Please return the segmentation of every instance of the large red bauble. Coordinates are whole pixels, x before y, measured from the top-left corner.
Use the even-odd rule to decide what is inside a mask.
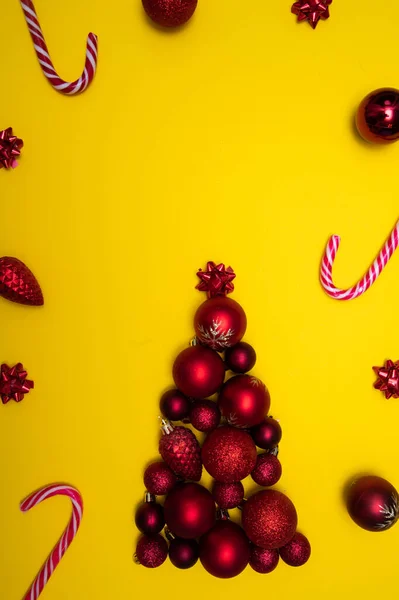
[[[240,481],[249,475],[255,466],[257,457],[256,447],[250,435],[244,431],[235,428],[230,426],[222,426],[210,433],[203,444],[202,451],[202,458],[203,464],[208,473],[218,481],[225,483],[230,483]]]
[[[360,134],[366,141],[381,144],[385,144],[393,142],[399,139],[399,90],[392,88],[380,88],[367,95],[362,101],[358,109],[356,116],[356,125]]]
[[[254,440],[255,444],[259,447],[263,449],[270,450],[279,444],[282,436],[282,431],[279,422],[271,417],[266,417],[264,421],[261,422],[257,425],[251,429],[251,435]]]
[[[295,533],[297,524],[297,514],[294,506],[290,499],[282,493],[275,490],[262,490],[251,496],[245,503],[242,512],[242,524],[245,531],[250,540],[258,546],[268,549],[272,549],[279,548],[289,542],[293,537]]]
[[[256,425],[262,421],[269,410],[270,404],[270,395],[265,385],[257,378],[247,375],[236,375],[227,381],[223,386],[219,394],[218,403],[222,414],[230,424],[239,427],[251,427]]]
[[[136,557],[138,562],[142,565],[148,568],[154,568],[158,567],[166,560],[168,553],[168,546],[166,541],[160,534],[150,535],[145,534],[140,537],[136,547]]]
[[[227,349],[225,353],[225,361],[227,368],[236,373],[245,373],[251,370],[254,366],[256,362],[256,353],[253,347],[249,344],[245,342],[240,342],[234,346]]]
[[[301,566],[309,560],[311,553],[311,547],[307,538],[302,534],[297,532],[291,541],[280,549],[279,552],[282,559],[288,565],[296,567]]]
[[[375,476],[363,476],[353,483],[348,492],[347,499],[347,505],[348,511],[353,520],[361,527],[369,531],[382,531],[390,528],[397,522],[399,515],[399,499],[398,494],[393,485],[383,478]]]
[[[192,16],[197,6],[197,0],[142,0],[143,6],[147,14],[154,22],[164,27],[177,27],[187,22]]]
[[[219,390],[223,383],[225,375],[225,369],[223,361],[217,352],[199,345],[188,347],[177,356],[173,366],[173,376],[176,386],[187,396],[195,398],[205,398],[210,396]]]
[[[200,559],[202,564],[207,571],[214,576],[221,578],[231,578],[241,573],[247,565],[250,557],[250,544],[243,530],[236,524],[228,520],[217,521],[215,526],[206,534],[200,539]]]
[[[174,535],[186,539],[191,539],[199,537],[208,531],[214,524],[216,517],[216,509],[214,501],[211,494],[207,489],[200,485],[195,483],[184,483],[176,486],[168,495],[165,501],[164,508],[164,513],[166,524]]]
[[[222,351],[238,343],[245,334],[247,322],[245,313],[241,306],[235,301],[229,298],[221,296],[210,298],[200,305],[194,317],[194,325],[196,334],[201,343],[217,351]]]

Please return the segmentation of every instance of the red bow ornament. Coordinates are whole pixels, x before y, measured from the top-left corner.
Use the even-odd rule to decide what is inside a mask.
[[[11,126],[7,129],[0,131],[0,169],[3,168],[7,169],[11,168],[15,169],[18,165],[16,158],[22,153],[20,151],[23,146],[23,141],[13,134]]]

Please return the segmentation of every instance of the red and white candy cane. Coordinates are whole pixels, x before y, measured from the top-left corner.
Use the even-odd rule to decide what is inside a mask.
[[[363,294],[376,280],[392,256],[399,244],[399,221],[398,221],[374,262],[359,282],[354,286],[346,290],[337,288],[332,281],[332,268],[340,243],[340,237],[336,235],[332,236],[329,240],[321,264],[320,277],[321,283],[328,295],[333,298],[340,300],[351,300]]]
[[[86,89],[93,79],[96,71],[97,61],[97,51],[98,45],[97,36],[91,32],[88,35],[86,46],[86,57],[84,70],[80,78],[73,82],[67,82],[60,78],[54,68],[34,6],[31,0],[20,0],[25,17],[33,42],[36,53],[43,72],[55,90],[65,94],[72,95],[82,92]]]
[[[77,533],[82,518],[83,510],[83,503],[81,495],[78,490],[70,486],[62,484],[51,484],[40,489],[29,496],[21,503],[20,507],[21,511],[26,512],[44,500],[53,496],[60,495],[64,495],[69,497],[72,503],[72,516],[64,532],[59,541],[52,551],[24,597],[24,600],[35,600],[37,599]]]

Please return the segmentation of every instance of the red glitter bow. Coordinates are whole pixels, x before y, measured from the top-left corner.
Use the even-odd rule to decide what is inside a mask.
[[[234,285],[232,282],[236,276],[231,266],[226,268],[222,262],[217,266],[215,262],[209,261],[207,264],[206,271],[198,270],[197,275],[201,281],[196,287],[198,290],[207,292],[208,297],[225,296],[234,290]]]
[[[0,169],[4,167],[5,169],[17,167],[18,163],[16,157],[20,155],[20,151],[23,146],[23,141],[15,136],[13,135],[11,126],[7,129],[0,131]]]
[[[379,390],[384,393],[386,398],[388,399],[392,397],[397,398],[399,397],[399,361],[395,362],[388,359],[383,367],[372,367],[379,379],[374,383],[374,388]]]
[[[23,399],[25,394],[29,393],[30,389],[34,388],[34,382],[26,379],[27,375],[27,371],[23,369],[23,365],[19,363],[12,367],[8,367],[5,363],[1,365],[0,374],[0,394],[3,404],[7,403],[12,399],[19,403]]]
[[[314,30],[315,29],[320,19],[326,19],[330,16],[328,7],[332,2],[332,0],[301,0],[296,2],[292,5],[291,12],[298,16],[297,21],[299,22],[307,20]]]

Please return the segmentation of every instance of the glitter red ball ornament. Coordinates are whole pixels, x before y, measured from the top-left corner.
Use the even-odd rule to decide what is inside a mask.
[[[141,536],[137,544],[136,551],[136,560],[142,565],[148,568],[154,568],[158,567],[166,560],[168,553],[168,546],[166,541],[160,534],[152,535],[148,535],[146,534]]]
[[[214,430],[219,425],[221,417],[220,411],[217,404],[210,400],[198,400],[193,402],[190,412],[190,422],[194,428],[202,432],[208,432]]]
[[[0,260],[0,296],[17,303],[34,306],[40,306],[44,304],[43,295],[39,284],[32,272],[23,262],[16,258],[10,257],[2,257]]]
[[[142,0],[143,6],[147,14],[154,22],[163,27],[171,28],[180,26],[187,22],[193,15],[197,6],[197,0]]]
[[[255,467],[251,474],[252,479],[260,486],[269,487],[275,485],[279,480],[282,473],[282,469],[280,461],[275,455],[267,453],[258,455]]]
[[[172,389],[165,392],[162,396],[160,402],[160,409],[163,415],[168,419],[172,421],[180,421],[184,419],[188,416],[191,406],[191,401],[177,389]]]
[[[270,450],[277,446],[281,440],[282,434],[281,426],[276,420],[271,417],[267,417],[261,422],[252,428],[250,432],[255,444],[259,447],[266,450]]]
[[[168,494],[178,481],[177,477],[164,461],[157,461],[150,464],[146,469],[144,473],[144,484],[148,492],[154,495],[164,495]]]
[[[135,523],[137,527],[142,533],[149,534],[157,534],[162,530],[165,524],[163,509],[161,505],[155,502],[155,498],[149,494],[146,497],[146,501],[137,509],[135,517]]]
[[[270,395],[265,385],[258,379],[252,376],[246,375],[236,375],[230,379],[223,385],[218,398],[218,404],[222,414],[230,424],[239,427],[251,427],[257,425],[263,420],[269,409],[270,405]]]
[[[212,490],[212,494],[215,501],[219,508],[224,509],[229,509],[237,507],[242,501],[244,497],[244,488],[242,482],[224,483],[215,480]]]
[[[245,333],[247,324],[246,316],[244,311],[238,303],[230,298],[221,296],[210,298],[200,305],[194,317],[194,324],[196,335],[202,344],[208,346],[214,350],[221,351],[238,343]]]
[[[230,348],[227,349],[225,353],[225,361],[227,368],[236,373],[245,373],[251,370],[254,366],[256,362],[256,353],[253,347],[249,344],[245,342],[239,342],[239,343]]]
[[[183,479],[189,479],[195,481],[199,481],[202,474],[201,449],[195,435],[188,429],[182,426],[172,427],[169,422],[163,422],[163,435],[159,442],[159,451],[162,458],[177,476]]]
[[[250,559],[249,563],[252,569],[259,573],[264,574],[272,572],[277,566],[279,561],[279,554],[278,550],[274,549],[267,549],[251,544],[251,552]]]
[[[279,549],[279,553],[283,561],[287,564],[294,567],[302,566],[309,560],[311,553],[311,547],[307,538],[302,534],[297,532],[289,543]]]
[[[250,547],[249,542],[243,530],[237,524],[227,520],[222,520],[217,522],[213,528],[205,535],[200,539],[200,559],[202,564],[207,571],[215,577],[224,578],[231,578],[241,573],[247,565],[250,557]]]
[[[347,507],[350,515],[357,525],[369,531],[383,531],[388,529],[394,525],[397,521],[399,516],[399,499],[398,494],[393,485],[383,478],[375,476],[364,476],[355,481],[350,488],[347,495]]]
[[[210,396],[219,390],[223,383],[225,375],[225,367],[222,359],[217,352],[199,345],[194,345],[182,351],[177,357],[173,366],[173,378],[176,385],[182,393],[189,397],[198,398],[205,398]]]
[[[297,523],[297,514],[294,506],[290,499],[282,493],[275,490],[261,490],[253,495],[245,502],[242,512],[242,525],[248,537],[256,545],[268,549],[276,549],[288,543],[293,537],[296,531]]]
[[[362,101],[357,111],[356,118],[356,125],[360,134],[366,141],[378,144],[386,144],[399,140],[399,90],[392,88],[380,88],[367,95]]]
[[[174,566],[180,569],[187,569],[192,567],[197,562],[199,555],[199,545],[197,541],[193,539],[174,538],[170,541],[169,550],[169,558]]]
[[[204,467],[212,477],[218,481],[225,483],[232,483],[242,480],[250,474],[256,463],[257,454],[255,445],[250,435],[244,431],[235,428],[230,426],[222,426],[210,433],[203,444],[202,451],[202,458]]]
[[[199,537],[208,531],[214,524],[216,517],[216,509],[214,501],[210,492],[204,487],[195,483],[184,483],[176,486],[168,495],[165,500],[164,509],[165,520],[168,527],[175,536],[187,539],[191,539]]]

